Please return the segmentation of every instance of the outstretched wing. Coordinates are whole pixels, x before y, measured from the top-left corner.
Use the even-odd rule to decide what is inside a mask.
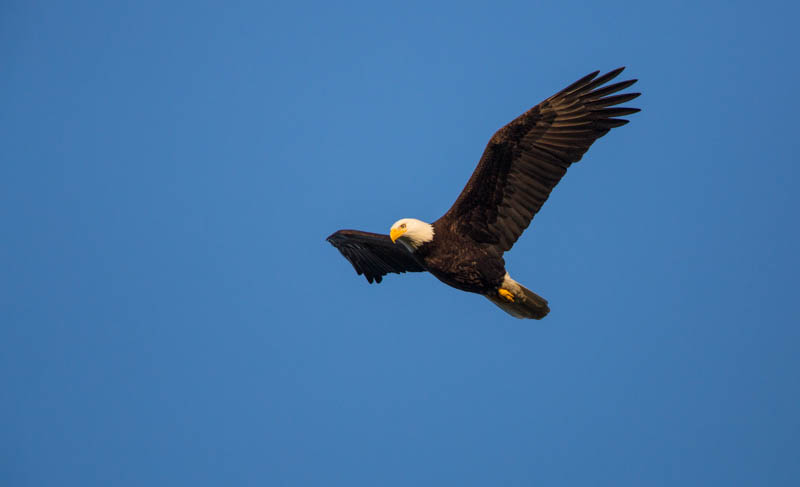
[[[526,112],[496,132],[489,142],[475,171],[454,204],[437,223],[448,225],[452,230],[482,243],[490,244],[502,252],[509,250],[528,225],[572,163],[578,162],[594,141],[606,134],[610,129],[626,124],[627,120],[615,118],[639,112],[636,108],[609,108],[636,98],[640,93],[629,93],[609,96],[634,84],[638,80],[629,80],[602,87],[625,69],[619,68],[597,78],[599,71],[589,74]]]
[[[352,230],[339,230],[331,235],[326,239],[352,264],[358,275],[364,275],[369,283],[375,282],[380,283],[383,276],[389,273],[419,272],[425,270],[403,246],[394,244],[388,235]]]

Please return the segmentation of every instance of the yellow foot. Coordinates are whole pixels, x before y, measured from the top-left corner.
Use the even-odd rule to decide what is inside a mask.
[[[513,294],[509,291],[505,289],[499,289],[498,292],[499,296],[503,298],[507,301],[512,303],[516,301],[515,300]]]

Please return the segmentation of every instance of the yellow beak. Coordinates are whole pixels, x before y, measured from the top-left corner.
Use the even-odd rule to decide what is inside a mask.
[[[406,229],[396,228],[392,228],[390,232],[390,237],[393,243],[401,236],[406,232]]]

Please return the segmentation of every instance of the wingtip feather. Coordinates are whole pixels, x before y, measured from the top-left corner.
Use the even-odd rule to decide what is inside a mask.
[[[578,90],[584,86],[592,81],[601,71],[597,70],[592,72],[576,81],[565,88],[559,93],[567,93]]]

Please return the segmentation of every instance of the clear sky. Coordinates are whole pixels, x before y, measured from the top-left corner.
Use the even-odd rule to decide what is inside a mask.
[[[800,337],[798,231],[798,7],[792,2],[193,2],[10,2],[0,5],[0,473],[3,486],[264,485],[268,486],[795,485],[800,475]],[[552,312],[543,322],[513,320],[482,297],[455,291],[426,274],[388,276],[381,285],[368,285],[324,238],[341,227],[384,232],[402,216],[432,221],[448,209],[474,168],[490,135],[512,118],[588,72],[622,66],[644,94],[632,104],[644,110],[597,143],[570,171],[505,261],[514,278],[549,300]]]

